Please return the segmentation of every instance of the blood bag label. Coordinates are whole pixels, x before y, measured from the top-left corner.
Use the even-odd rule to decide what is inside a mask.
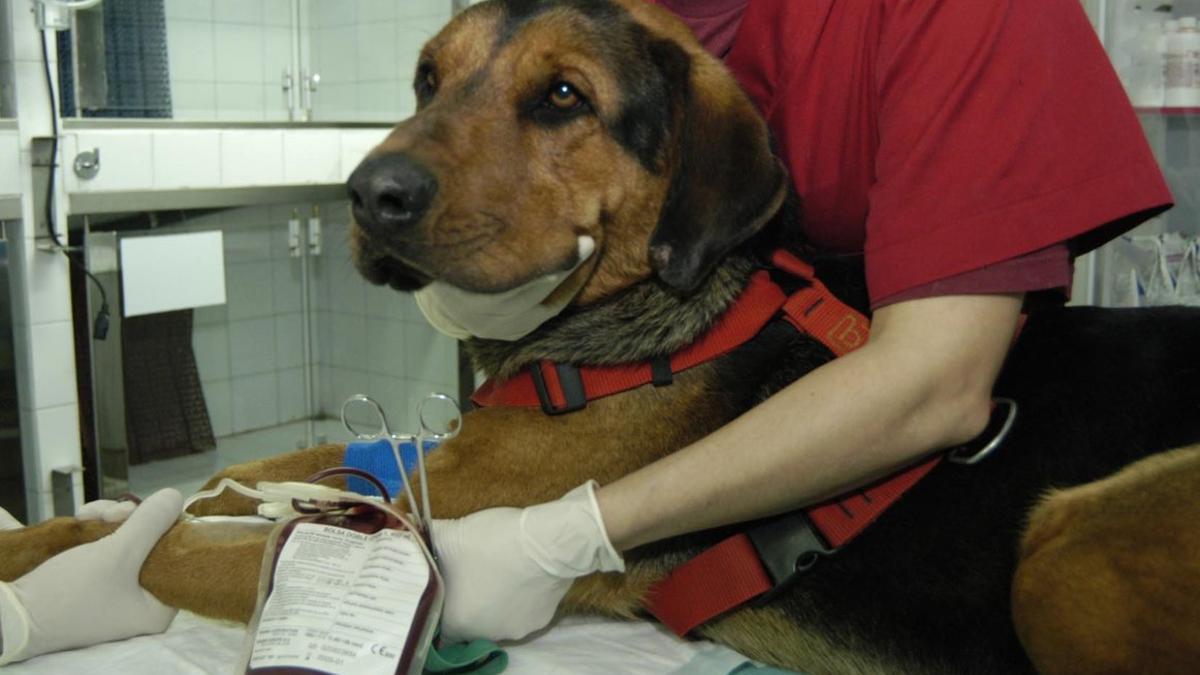
[[[431,580],[427,561],[410,532],[386,529],[370,535],[343,528],[303,522],[295,527],[277,556],[272,589],[262,610],[250,662],[250,668],[295,667],[335,673],[394,675],[423,594]]]

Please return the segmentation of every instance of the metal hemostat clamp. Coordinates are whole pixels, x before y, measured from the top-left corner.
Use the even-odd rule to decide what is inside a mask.
[[[405,434],[393,432],[388,423],[383,407],[369,396],[358,394],[349,397],[342,406],[341,419],[346,430],[359,440],[372,441],[382,439],[388,441],[405,489],[405,495],[412,513],[418,525],[428,533],[432,519],[424,451],[426,441],[442,442],[456,436],[461,428],[462,416],[457,401],[445,394],[431,393],[422,399],[416,410],[418,429],[416,434]],[[400,446],[404,441],[414,444],[420,480],[420,507],[414,494],[412,482],[402,460]],[[444,415],[445,419],[436,419],[440,413]],[[434,405],[440,406],[441,410],[435,410]]]

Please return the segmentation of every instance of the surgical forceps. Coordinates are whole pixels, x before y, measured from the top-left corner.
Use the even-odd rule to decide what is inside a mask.
[[[375,400],[367,395],[357,394],[347,398],[341,409],[341,417],[344,428],[357,439],[365,441],[388,440],[402,480],[409,506],[418,525],[428,532],[432,521],[424,447],[427,441],[441,442],[457,436],[461,428],[462,420],[461,410],[454,398],[442,393],[431,393],[423,398],[417,407],[418,429],[416,434],[395,433],[390,429],[383,407]],[[421,487],[421,508],[418,507],[411,481],[402,459],[400,448],[404,442],[412,442],[415,448]],[[351,420],[367,417],[370,424],[379,423],[374,429]]]

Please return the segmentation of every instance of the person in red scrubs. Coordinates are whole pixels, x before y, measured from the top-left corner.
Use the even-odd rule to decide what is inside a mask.
[[[889,474],[933,452],[967,442],[982,432],[990,416],[991,392],[1027,299],[1057,294],[1060,302],[1072,281],[1072,258],[1171,206],[1169,193],[1137,119],[1078,0],[1001,0],[985,3],[950,0],[650,0],[677,14],[730,69],[766,118],[804,204],[804,229],[809,242],[828,251],[863,255],[873,315],[869,344],[812,372],[712,435],[609,485],[576,490],[560,500],[526,509],[494,509],[436,524],[433,540],[441,550],[448,590],[444,632],[455,637],[518,638],[546,625],[574,576],[621,568],[620,551],[672,536],[800,508]],[[733,464],[725,460],[729,447],[756,448]]]

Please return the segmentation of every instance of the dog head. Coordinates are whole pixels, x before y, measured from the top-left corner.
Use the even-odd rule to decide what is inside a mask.
[[[401,123],[355,170],[349,181],[354,219],[352,246],[358,268],[368,280],[410,291],[436,279],[473,292],[500,293],[545,274],[571,269],[578,263],[577,238],[592,236],[597,250],[559,289],[581,304],[594,302],[653,275],[682,292],[693,290],[727,252],[753,235],[781,205],[788,189],[785,171],[771,153],[766,125],[726,70],[697,43],[688,29],[666,11],[640,0],[490,0],[460,13],[421,52],[414,84],[418,102],[417,114]]]

